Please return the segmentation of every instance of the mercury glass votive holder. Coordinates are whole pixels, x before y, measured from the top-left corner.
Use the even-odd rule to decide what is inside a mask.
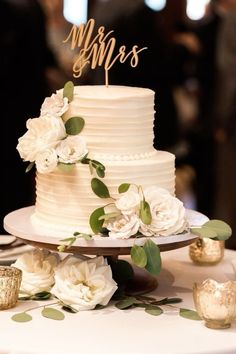
[[[193,297],[196,309],[200,317],[205,320],[205,325],[210,328],[215,329],[222,329],[231,327],[231,323],[236,317],[236,282],[232,281],[228,281],[224,283],[219,283],[212,279],[208,279],[199,284],[194,283],[193,292]]]
[[[18,298],[19,292],[22,276],[22,271],[19,269],[15,267],[7,266],[0,266],[0,310],[2,310],[10,308],[15,306],[17,302]]]
[[[224,255],[224,241],[221,241],[213,240],[209,238],[198,238],[196,241],[189,246],[189,255],[192,261],[197,264],[202,265],[213,265],[219,263],[222,259]]]

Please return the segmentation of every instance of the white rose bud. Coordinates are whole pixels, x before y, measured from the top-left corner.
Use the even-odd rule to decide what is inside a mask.
[[[52,94],[52,96],[50,97],[45,98],[45,99],[41,107],[41,116],[47,116],[47,115],[56,117],[60,117],[67,111],[69,106],[68,99],[67,97],[63,97],[62,93],[60,92],[56,93],[58,94]]]
[[[115,204],[117,208],[117,209],[121,210],[122,214],[132,214],[138,210],[140,203],[140,198],[139,194],[133,191],[128,191],[124,193],[123,193],[121,197],[117,200],[116,200]]]
[[[27,120],[27,126],[28,130],[18,141],[17,149],[19,152],[21,157],[26,161],[34,162],[36,159],[38,154],[44,151],[48,148],[55,148],[59,141],[66,137],[66,132],[64,124],[62,120],[58,118],[45,116],[43,117],[35,118]]]
[[[77,135],[73,136],[69,136],[58,144],[56,151],[59,158],[59,161],[63,163],[75,163],[84,157],[88,152],[85,140],[81,137]]]
[[[97,304],[106,306],[117,288],[117,284],[113,279],[111,269],[103,257],[94,258],[87,261],[82,261],[79,259],[69,255],[64,261],[59,264],[55,271],[55,284],[51,291],[57,298],[67,305],[70,305],[78,311],[94,309]]]
[[[150,225],[146,225],[141,222],[140,231],[143,235],[148,236],[166,236],[183,232],[187,227],[187,225],[185,209],[182,202],[178,199],[170,194],[167,190],[153,186],[148,188],[144,191],[145,199],[149,204],[152,217],[152,221]]]
[[[137,215],[135,214],[130,214],[128,215],[121,215],[114,219],[109,220],[106,225],[106,226],[109,231],[109,237],[113,238],[114,239],[127,239],[134,235],[138,232],[140,225],[140,221]]]
[[[49,148],[44,151],[38,154],[35,162],[36,164],[37,171],[43,174],[52,172],[56,167],[58,162],[58,158],[55,149],[51,148]]]
[[[58,255],[45,250],[36,249],[20,256],[14,264],[14,266],[22,270],[22,280],[20,289],[20,293],[24,295],[33,295],[40,292],[45,291],[50,291],[54,283],[54,268],[58,264],[59,260]]]

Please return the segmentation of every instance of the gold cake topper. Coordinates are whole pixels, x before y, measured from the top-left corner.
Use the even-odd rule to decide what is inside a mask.
[[[62,43],[71,42],[70,47],[72,51],[79,47],[79,52],[75,59],[73,66],[73,75],[76,79],[81,76],[84,68],[89,64],[92,70],[99,66],[103,66],[105,71],[105,85],[108,86],[108,77],[109,71],[117,61],[124,64],[129,58],[131,67],[137,67],[139,60],[139,53],[148,48],[146,47],[140,48],[135,44],[128,53],[125,45],[120,46],[117,54],[114,54],[116,43],[116,38],[110,36],[114,32],[113,30],[105,33],[105,27],[100,25],[94,37],[93,36],[95,21],[94,19],[90,19],[86,24],[82,24],[78,26],[73,25],[68,37]]]

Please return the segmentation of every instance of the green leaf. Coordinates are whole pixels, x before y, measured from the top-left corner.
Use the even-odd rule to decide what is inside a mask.
[[[59,162],[57,165],[59,169],[63,171],[64,172],[68,173],[72,171],[75,165],[76,164],[68,163],[69,164]]]
[[[66,304],[63,304],[62,309],[67,312],[72,313],[77,313],[78,311],[71,306]]]
[[[137,266],[141,268],[144,268],[146,266],[147,262],[147,257],[145,251],[141,246],[135,245],[131,248],[131,258],[134,264]]]
[[[152,221],[151,210],[150,212],[150,207],[147,201],[143,200],[140,203],[140,218],[145,225],[150,225]]]
[[[24,312],[20,313],[19,313],[12,316],[11,319],[16,322],[28,322],[32,320],[32,316]]]
[[[65,316],[64,316],[63,312],[60,311],[56,309],[48,307],[47,307],[42,310],[42,315],[47,318],[55,320],[63,320]]]
[[[69,102],[71,102],[73,100],[74,92],[74,85],[72,81],[68,81],[64,86],[63,93],[63,97],[67,97]]]
[[[61,242],[66,242],[66,244],[62,246],[66,246],[64,247],[68,249],[69,248],[70,248],[71,245],[76,241],[76,237],[69,237],[71,238],[66,238],[61,240]]]
[[[66,248],[66,245],[61,245],[57,246],[57,248],[58,252],[64,252]]]
[[[151,240],[150,239],[146,241],[143,247],[145,251],[147,258],[147,263],[145,267],[146,270],[152,274],[157,275],[160,273],[161,267],[161,261],[160,250],[158,246]]]
[[[163,311],[160,307],[151,305],[147,305],[145,308],[145,312],[149,314],[154,316],[158,316],[162,314],[163,312]]]
[[[210,228],[212,230],[216,232],[218,241],[219,240],[227,240],[232,234],[232,230],[230,226],[226,223],[220,220],[210,220],[204,224],[204,227]]]
[[[105,176],[105,166],[103,164],[96,160],[91,160],[91,161],[93,168],[95,168],[97,174],[100,178],[104,178]]]
[[[123,310],[127,309],[133,305],[136,301],[135,297],[126,297],[126,298],[116,303],[115,306],[119,309]]]
[[[69,135],[75,135],[79,134],[82,130],[84,126],[85,122],[83,118],[81,117],[72,117],[66,121],[65,125],[66,133]]]
[[[196,311],[191,310],[183,308],[180,308],[180,309],[179,313],[181,317],[183,317],[187,319],[194,320],[202,320],[201,318]]]
[[[92,239],[92,235],[84,233],[81,233],[79,237],[80,237],[86,240],[87,241],[91,240]]]
[[[93,191],[98,197],[103,198],[109,198],[110,196],[109,191],[106,185],[100,180],[96,178],[93,178],[91,181],[91,187]]]
[[[36,162],[30,162],[30,163],[27,167],[25,171],[27,173],[34,167],[35,163]]]
[[[105,169],[100,166],[97,166],[96,171],[96,172],[98,176],[98,177],[103,178],[105,177]]]
[[[94,309],[95,310],[100,310],[105,308],[106,306],[98,304],[97,304]]]
[[[121,193],[125,193],[130,188],[130,184],[128,183],[125,183],[121,184],[118,188],[118,192]]]
[[[122,214],[119,212],[110,212],[112,213],[108,213],[103,215],[99,217],[99,220],[108,220],[114,218],[115,218],[120,215]]]
[[[31,300],[37,300],[41,301],[42,300],[46,300],[50,299],[52,295],[50,294],[52,293],[45,291],[41,291],[43,292],[37,293],[31,296]]]
[[[199,228],[191,228],[191,232],[196,235],[202,238],[206,237],[209,238],[213,238],[217,237],[217,233],[213,230],[210,228],[203,226]]]
[[[104,222],[103,220],[99,220],[100,216],[104,215],[105,212],[103,207],[101,207],[99,208],[94,210],[90,216],[89,223],[92,230],[95,234],[100,232],[102,228]]]

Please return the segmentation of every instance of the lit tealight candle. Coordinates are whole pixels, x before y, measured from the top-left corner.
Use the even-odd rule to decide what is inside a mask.
[[[195,306],[200,317],[204,319],[207,327],[215,329],[219,329],[228,328],[231,326],[231,322],[236,318],[236,282],[232,281],[228,281],[224,283],[219,283],[212,279],[208,279],[199,284],[194,283],[193,291],[193,295]]]
[[[10,308],[15,306],[17,301],[21,282],[22,276],[22,271],[19,269],[15,267],[5,266],[0,266],[0,310],[2,310]]]

